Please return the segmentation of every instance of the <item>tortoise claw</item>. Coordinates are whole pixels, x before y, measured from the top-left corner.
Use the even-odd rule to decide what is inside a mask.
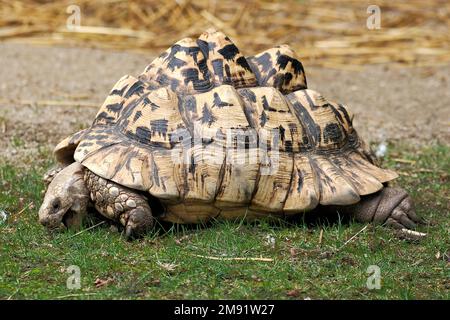
[[[128,219],[126,223],[125,230],[125,236],[128,241],[141,237],[153,227],[154,223],[150,208],[145,208],[139,207],[130,211]]]

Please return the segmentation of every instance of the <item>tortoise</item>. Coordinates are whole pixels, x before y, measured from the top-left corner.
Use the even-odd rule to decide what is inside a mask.
[[[285,44],[246,58],[225,34],[210,28],[197,39],[187,38],[176,43],[152,62],[138,78],[126,75],[116,83],[98,112],[91,126],[61,141],[53,151],[59,167],[46,175],[47,190],[39,212],[39,221],[50,229],[62,229],[79,226],[91,203],[100,214],[123,225],[127,238],[139,237],[152,228],[156,220],[178,223],[202,223],[211,219],[258,218],[284,218],[325,206],[355,217],[358,221],[383,223],[394,228],[413,229],[421,220],[415,213],[411,198],[404,189],[388,187],[387,183],[398,176],[395,172],[381,168],[367,144],[359,137],[352,124],[352,116],[346,106],[329,101],[316,91],[308,89],[304,69],[292,49]]]

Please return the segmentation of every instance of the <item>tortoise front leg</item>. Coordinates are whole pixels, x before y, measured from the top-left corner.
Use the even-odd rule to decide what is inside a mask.
[[[380,191],[374,194],[363,196],[359,202],[353,205],[342,207],[340,210],[353,216],[357,221],[366,223],[369,222],[373,222],[383,224],[396,229],[413,229],[417,226],[415,225],[424,223],[423,219],[419,218],[415,212],[412,199],[404,189],[398,188],[385,187]]]
[[[103,178],[86,169],[85,172],[85,181],[87,186],[90,191],[90,196],[98,212],[104,216],[114,221],[119,222],[125,227],[125,235],[127,239],[139,237],[143,235],[152,228],[154,224],[154,220],[151,209],[145,196],[129,188],[120,185],[109,180]]]

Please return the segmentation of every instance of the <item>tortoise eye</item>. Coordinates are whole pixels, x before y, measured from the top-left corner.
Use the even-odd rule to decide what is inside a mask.
[[[56,200],[53,200],[51,204],[53,211],[55,211],[59,210],[60,206],[60,200],[58,199],[54,199]]]

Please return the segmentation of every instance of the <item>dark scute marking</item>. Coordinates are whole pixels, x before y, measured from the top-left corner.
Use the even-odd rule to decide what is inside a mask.
[[[236,63],[244,69],[248,71],[253,73],[253,72],[247,60],[248,59],[244,59],[246,58],[242,56],[240,57],[236,60]]]
[[[160,54],[159,58],[162,59],[163,59],[168,56],[169,53],[167,51],[163,52],[162,54]]]
[[[269,104],[268,103],[267,98],[264,94],[261,99],[262,99],[262,103],[264,110],[269,110],[270,108]]]
[[[142,112],[141,111],[137,111],[135,114],[134,119],[133,117],[133,122],[135,122],[142,116]]]
[[[220,97],[216,91],[213,96],[214,96],[213,106],[217,106],[219,108],[228,107],[226,106],[231,106],[234,105],[223,101],[222,101]]]
[[[260,120],[260,126],[263,127],[264,127],[264,126],[266,123],[268,119],[268,118],[265,112],[264,111],[261,113]]]
[[[249,66],[254,74],[258,84],[261,85],[261,74],[259,70],[259,69],[254,61],[255,57],[253,56],[249,57],[246,58],[248,59],[246,59]]]
[[[291,140],[286,140],[285,143],[285,151],[287,152],[291,152],[293,151],[293,147],[292,142]]]
[[[221,59],[216,59],[211,62],[213,67],[213,72],[218,76],[220,81],[222,82],[223,80],[223,60]]]
[[[128,87],[128,84],[126,85],[121,89],[113,89],[110,93],[110,95],[116,95],[123,96],[124,93]]]
[[[240,89],[240,92],[243,97],[250,101],[254,103],[256,103],[256,97],[255,93],[251,90],[247,89]]]
[[[80,138],[85,134],[87,130],[86,129],[81,131],[80,131],[74,134],[69,141],[68,145],[73,144],[78,144],[81,139]],[[94,122],[95,124],[95,121]]]
[[[175,68],[180,68],[186,65],[188,63],[187,62],[181,59],[175,57],[176,53],[181,52],[185,52],[187,56],[188,55],[192,57],[195,62],[197,62],[197,55],[200,49],[195,47],[184,47],[178,44],[171,46],[170,52],[166,59],[164,60],[166,61],[168,66],[171,71],[174,71]]]
[[[316,106],[310,96],[307,91],[304,91],[304,93],[306,97],[308,103],[311,109],[311,110],[315,110],[319,107],[317,106]]]
[[[209,47],[207,42],[199,39],[196,41],[199,48],[203,54],[206,61],[209,57]]]
[[[335,116],[338,121],[338,125],[340,129],[344,134],[346,137],[348,134],[348,133],[345,129],[343,125],[344,123],[344,121],[341,114],[332,104],[328,104],[328,106],[333,112]]]
[[[266,53],[263,54],[254,58],[254,61],[260,66],[261,70],[261,72],[266,73],[270,70],[269,69],[273,67],[272,59],[270,54],[266,52]]]
[[[179,44],[175,44],[177,45],[173,45],[170,49],[170,53],[169,54],[164,60],[171,71],[175,71],[175,68],[180,68],[186,65],[186,61],[184,61],[174,56],[177,54],[177,53],[184,50]]]
[[[288,72],[287,72],[284,77],[284,83],[285,85],[289,85],[289,84],[293,78],[292,73]]]
[[[186,96],[185,98],[185,102],[184,104],[186,111],[192,112],[196,112],[197,109],[196,100],[194,96]],[[181,99],[180,100],[181,102]]]
[[[288,63],[291,62],[291,65],[295,75],[298,75],[304,72],[304,69],[301,62],[298,60],[289,56],[282,54],[278,56],[277,60],[277,64],[281,69],[285,69]]]
[[[147,142],[151,141],[151,131],[146,127],[140,126],[136,128],[136,135],[135,135],[138,141],[142,143],[149,143]]]
[[[166,138],[168,127],[168,120],[164,119],[156,119],[158,120],[154,120],[150,121],[151,130],[153,134],[157,134],[156,133],[160,136],[162,135],[165,139]]]
[[[217,120],[215,116],[213,115],[211,111],[208,107],[206,103],[205,103],[202,110],[202,115],[201,120],[202,124],[208,124],[208,126],[212,126],[210,125]]]
[[[285,93],[285,92],[289,92],[292,90],[286,90],[284,89],[285,85],[287,87],[292,79],[292,74],[290,73],[277,73],[275,76],[274,83],[273,81],[273,86],[278,89],[282,92]]]
[[[343,113],[345,118],[349,125],[352,125],[352,122],[348,113],[345,107],[341,104],[338,105],[340,111]]]
[[[330,189],[332,193],[336,193],[336,189],[332,179],[327,175],[313,159],[310,159],[310,163],[316,174],[318,174],[320,181],[319,185],[319,189],[322,190],[322,188],[321,184],[327,185]]]
[[[233,79],[232,78],[231,72],[229,64],[225,64],[225,69],[226,77],[223,82],[227,84],[231,84]]]
[[[179,58],[173,57],[167,64],[168,68],[172,71],[174,71],[175,68],[180,68],[186,65],[187,63]]]
[[[297,192],[300,193],[303,186],[303,183],[304,179],[303,174],[301,170],[297,168],[298,181],[297,184]]]
[[[272,68],[266,75],[266,76],[263,81],[263,85],[267,84],[268,81],[274,76],[278,74],[276,69],[274,68]],[[274,86],[273,84],[272,86]]]
[[[207,62],[206,59],[202,59],[197,63],[198,68],[203,76],[204,79],[209,82],[211,77],[210,75],[210,71],[208,68]]]
[[[180,81],[174,78],[170,80],[170,87],[172,91],[176,91],[179,85],[180,85]]]
[[[239,52],[238,48],[233,44],[229,44],[218,50],[218,52],[227,60],[233,60],[235,57]]]
[[[98,115],[94,121],[94,124],[99,122],[102,121],[103,121],[108,124],[114,122],[115,118],[111,116],[111,115],[104,111]]]
[[[196,173],[195,172],[196,166],[195,157],[194,159],[194,154],[192,151],[191,156],[190,163],[188,172],[192,174]]]
[[[93,134],[89,135],[86,139],[88,140],[92,140],[101,141],[106,139],[110,136],[109,135],[103,134]]]
[[[277,109],[274,108],[270,106],[267,100],[267,98],[264,94],[261,98],[262,99],[262,103],[264,110],[275,112],[277,112]]]
[[[91,142],[84,142],[80,144],[79,147],[88,147],[93,145],[93,143]]]
[[[152,161],[152,173],[153,179],[158,187],[160,187],[159,170],[159,168],[153,158]]]
[[[339,143],[342,139],[342,133],[340,127],[335,123],[328,123],[325,128],[324,131],[324,143],[328,143],[328,141],[332,141],[334,143]]]
[[[328,104],[328,107],[331,109],[338,120],[340,124],[343,124],[344,123],[343,119],[341,115],[332,104]]]
[[[164,74],[159,74],[156,80],[159,83],[163,86],[168,86],[170,83],[170,79],[168,75],[163,73]]]
[[[127,118],[128,119],[124,119],[120,125],[122,128],[127,128],[129,124],[129,119]]]
[[[184,77],[184,81],[185,85],[188,85],[191,81],[195,90],[199,91],[200,92],[205,92],[212,88],[211,84],[208,79],[204,80],[200,80],[199,77],[198,69],[194,68],[188,68],[183,70],[182,71],[182,76]]]
[[[284,142],[285,140],[285,131],[286,131],[282,125],[280,125],[278,129],[279,129],[279,133],[281,138],[281,141]]]
[[[123,102],[120,103],[110,104],[106,106],[106,109],[109,111],[117,114],[121,110],[123,106]]]
[[[217,44],[217,43],[213,41],[214,42],[208,42],[208,47],[210,51],[212,51],[216,48]]]
[[[132,160],[139,157],[140,155],[139,151],[137,150],[134,150],[127,152],[127,156],[125,164],[126,169],[129,171],[131,171],[132,170],[131,165]],[[134,175],[131,175],[134,182]]]
[[[198,56],[199,52],[201,52],[199,47],[193,46],[195,47],[187,47],[185,51],[187,55],[191,56],[195,63],[198,63]]]
[[[297,127],[296,123],[288,123],[288,125],[291,136],[295,136],[296,135],[298,131],[298,127]]]
[[[125,98],[127,98],[136,93],[136,94],[140,94],[143,92],[144,88],[144,84],[139,80],[140,81],[135,82],[130,88],[125,95]]]
[[[290,99],[296,113],[297,117],[301,122],[301,123],[305,125],[312,140],[313,145],[316,146],[321,140],[320,131],[320,127],[316,124],[311,116],[304,106],[299,103],[294,96],[288,95],[288,99]],[[309,139],[305,140],[304,137],[304,143],[309,143]]]
[[[149,105],[151,106],[151,110],[154,111],[155,111],[155,110],[160,108],[160,106],[159,106],[154,103],[147,97],[146,97],[143,99],[143,103],[145,106]]]

